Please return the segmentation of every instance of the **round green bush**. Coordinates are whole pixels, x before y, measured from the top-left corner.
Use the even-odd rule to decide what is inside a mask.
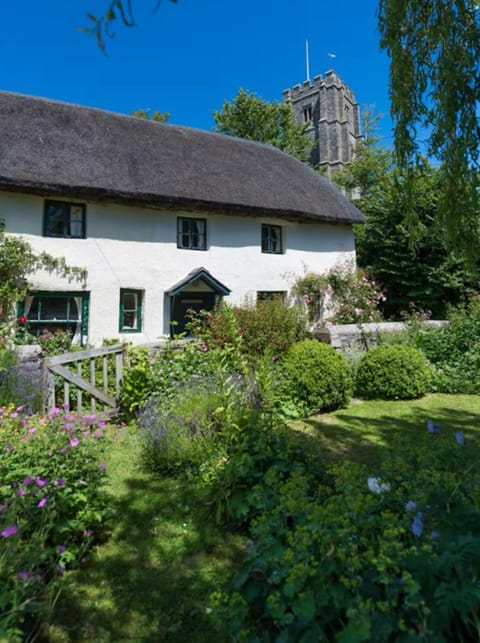
[[[343,355],[335,350],[329,345],[313,340],[305,340],[292,345],[286,354],[283,362],[284,370],[292,396],[302,405],[304,414],[308,415],[317,412],[337,409],[348,403],[352,389],[352,376],[350,367]]]
[[[429,390],[431,379],[431,371],[423,353],[414,347],[406,345],[386,345],[376,346],[368,351],[361,359],[356,375],[355,392],[358,397],[365,399],[413,399],[421,397]]]

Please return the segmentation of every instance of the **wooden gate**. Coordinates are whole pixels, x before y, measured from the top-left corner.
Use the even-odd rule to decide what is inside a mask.
[[[117,344],[46,358],[44,363],[48,376],[48,391],[46,403],[48,409],[55,407],[58,403],[59,391],[55,384],[55,374],[63,379],[62,403],[68,405],[76,406],[79,413],[85,410],[85,397],[89,397],[89,405],[92,413],[97,412],[97,404],[102,404],[104,414],[110,415],[116,412],[126,348],[126,344]],[[71,385],[74,386],[75,394],[72,401]]]

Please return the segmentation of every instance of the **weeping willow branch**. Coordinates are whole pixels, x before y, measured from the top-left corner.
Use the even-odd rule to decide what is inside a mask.
[[[390,74],[391,111],[394,122],[395,150],[399,166],[406,170],[407,179],[421,155],[426,154],[439,162],[443,189],[440,213],[449,239],[454,245],[478,256],[480,236],[479,221],[480,126],[480,19],[479,2],[474,0],[379,0],[379,26],[382,48],[386,50],[391,59]],[[420,151],[423,137],[425,147]]]
[[[87,17],[93,25],[87,27],[83,27],[79,30],[95,36],[98,46],[101,51],[105,52],[106,40],[115,36],[114,27],[116,21],[128,28],[135,26],[135,19],[133,11],[132,0],[109,0],[105,13],[101,16],[97,16],[91,13],[87,13]],[[157,0],[153,8],[155,13],[160,6],[161,0]],[[170,0],[172,2],[176,4],[177,0]]]

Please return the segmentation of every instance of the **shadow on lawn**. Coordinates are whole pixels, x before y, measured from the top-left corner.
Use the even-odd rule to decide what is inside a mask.
[[[316,437],[327,460],[347,459],[366,464],[374,463],[382,458],[382,453],[391,446],[393,437],[410,435],[414,439],[416,434],[424,434],[427,430],[427,421],[430,417],[440,426],[443,434],[451,433],[453,441],[456,431],[463,430],[467,440],[479,443],[479,437],[477,432],[480,427],[480,407],[478,413],[462,409],[457,411],[449,407],[436,407],[433,411],[420,402],[416,404],[411,402],[405,403],[405,408],[409,412],[389,414],[387,409],[382,415],[370,417],[364,413],[361,405],[351,407],[345,411],[338,411],[330,416],[318,415],[297,424],[296,428]],[[397,409],[402,407],[403,402],[395,402]]]
[[[126,479],[123,483],[125,491],[117,501],[116,527],[110,541],[99,549],[85,568],[72,576],[72,581],[63,594],[55,616],[57,625],[50,628],[49,641],[142,642],[158,641],[225,642],[225,636],[214,631],[208,612],[210,594],[228,581],[241,554],[238,536],[221,533],[199,508],[195,484],[138,473],[138,477]]]

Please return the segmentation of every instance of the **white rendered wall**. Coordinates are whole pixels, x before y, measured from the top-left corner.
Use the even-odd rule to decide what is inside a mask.
[[[137,343],[153,341],[169,333],[169,298],[163,294],[194,269],[203,267],[233,292],[226,300],[233,304],[242,302],[247,296],[255,297],[257,291],[289,291],[295,279],[309,271],[324,272],[337,263],[355,259],[352,226],[289,222],[283,220],[226,215],[171,212],[101,203],[86,203],[86,240],[42,237],[44,202],[42,197],[0,192],[0,218],[6,222],[6,232],[20,235],[38,251],[43,250],[55,256],[64,256],[68,264],[86,268],[89,272],[86,290],[90,292],[89,342],[98,344],[105,338],[118,338]],[[118,333],[120,287],[144,290],[142,333]],[[207,219],[207,251],[178,249],[176,244],[177,216],[196,216]],[[261,223],[282,225],[285,252],[280,255],[261,253]],[[31,277],[32,290],[81,290],[80,285],[43,272]],[[85,203],[66,196],[55,199],[71,202]]]

